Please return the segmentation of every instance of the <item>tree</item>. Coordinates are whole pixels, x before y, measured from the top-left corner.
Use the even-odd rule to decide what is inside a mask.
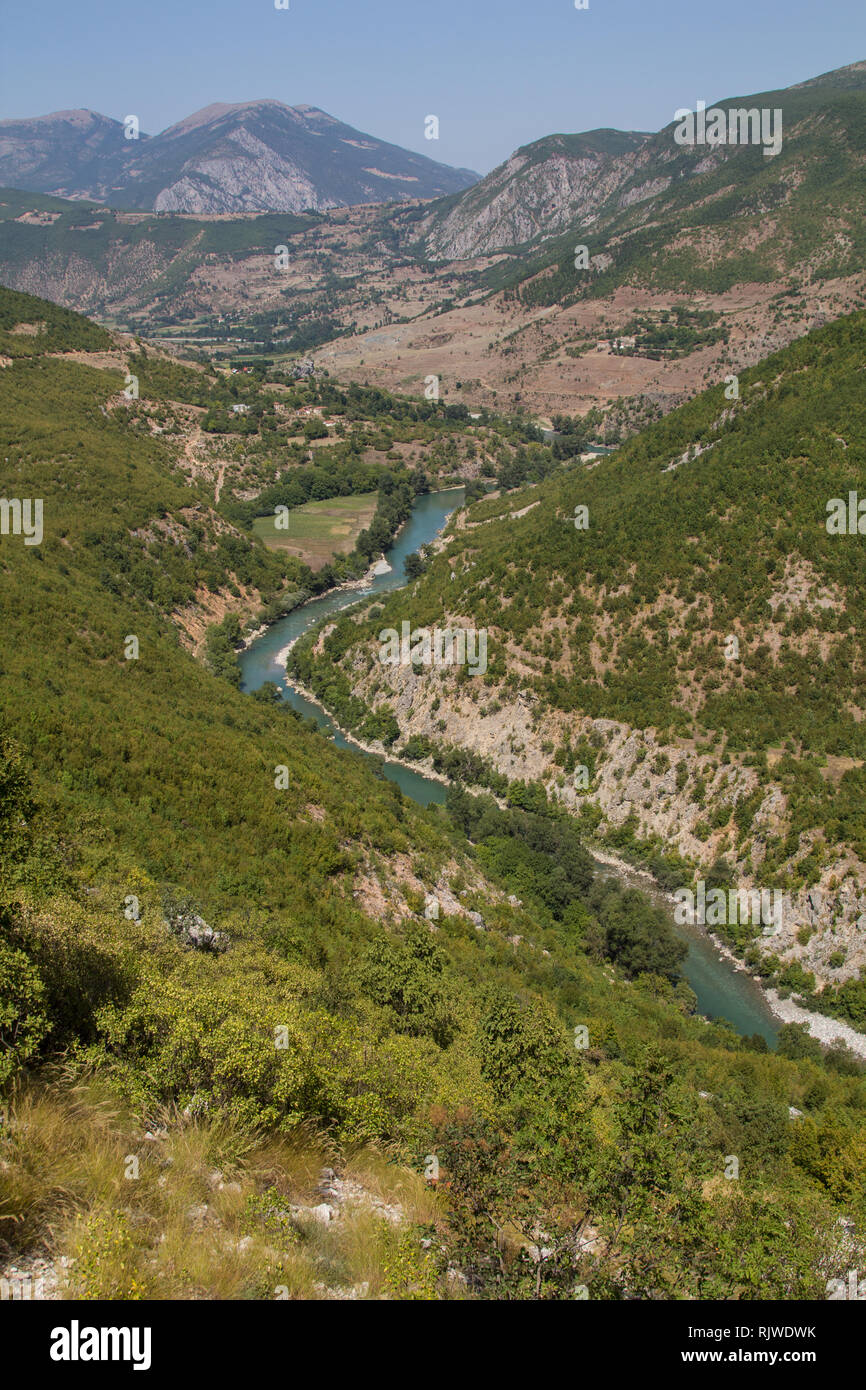
[[[631,889],[621,891],[601,885],[590,895],[605,931],[605,953],[633,977],[641,973],[659,974],[676,983],[680,975],[680,967],[689,949],[674,933],[664,912],[648,903],[641,893]]]
[[[4,900],[11,886],[12,870],[26,855],[30,837],[29,822],[35,809],[31,798],[29,779],[16,745],[7,736],[0,734],[0,901]]]
[[[30,839],[29,823],[34,811],[27,774],[16,746],[8,737],[0,734],[0,1085],[10,1078],[21,1064],[34,1054],[49,1030],[49,1022],[44,1007],[45,987],[34,964],[22,948],[19,914],[8,898],[13,889],[15,868],[26,857]]]
[[[407,555],[404,560],[404,570],[407,579],[410,583],[424,573],[426,566],[418,553],[413,552]]]
[[[786,1023],[779,1029],[778,1044],[778,1050],[780,1055],[794,1060],[811,1059],[818,1061],[822,1060],[823,1052],[820,1042],[810,1035],[805,1024]]]
[[[45,988],[35,965],[24,952],[3,939],[10,924],[11,914],[0,908],[0,1085],[6,1082],[20,1066],[35,1054],[51,1027],[45,1010]]]

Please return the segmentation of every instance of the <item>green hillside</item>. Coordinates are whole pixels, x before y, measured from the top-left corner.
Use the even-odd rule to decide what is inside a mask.
[[[5,290],[0,298],[0,352],[14,358],[43,356],[47,354],[77,350],[91,352],[109,348],[113,344],[110,336],[104,329],[69,310],[30,295]]]
[[[87,301],[92,312],[109,315],[120,303],[126,316],[147,305],[153,321],[171,321],[172,298],[212,256],[230,261],[258,254],[273,254],[274,248],[322,222],[319,214],[268,214],[214,220],[169,213],[131,213],[87,202],[70,200],[9,188],[0,188],[0,263],[4,284],[37,283],[46,275],[76,270],[80,285],[81,268],[87,266]]]
[[[861,272],[865,266],[863,161],[866,144],[866,69],[861,63],[798,87],[711,102],[709,107],[782,110],[782,146],[772,159],[754,145],[686,146],[675,144],[673,123],[646,141],[627,176],[606,200],[601,199],[590,223],[547,242],[517,267],[503,264],[486,272],[491,287],[508,286],[528,305],[566,304],[578,298],[605,296],[623,284],[718,294],[738,283],[779,279],[793,271],[820,280]],[[575,241],[587,244],[590,256],[605,258],[591,274],[575,268]],[[479,201],[481,184],[462,197]]]
[[[571,1299],[582,1284],[592,1298],[818,1298],[849,1261],[841,1219],[865,1219],[866,1079],[843,1049],[826,1056],[795,1028],[784,1032],[779,1053],[694,1016],[671,930],[641,896],[596,881],[576,824],[552,807],[507,811],[452,795],[450,812],[415,808],[398,790],[264,692],[248,697],[198,663],[179,640],[175,609],[237,582],[261,595],[280,593],[293,571],[212,509],[207,491],[178,472],[169,443],[136,429],[135,416],[107,408],[123,380],[118,372],[36,352],[0,368],[0,494],[43,503],[44,535],[33,546],[9,527],[1,538],[3,745],[0,791],[0,1071],[5,1122],[0,1133],[0,1253],[17,1260],[40,1250],[73,1258],[72,1285],[87,1298],[214,1297],[332,1296],[359,1275],[348,1244],[335,1249],[288,1210],[318,1153],[349,1169],[372,1146],[382,1170],[404,1172],[405,1224],[369,1235],[365,1297]],[[93,326],[42,303],[25,307],[70,349],[92,346]],[[553,500],[572,501],[575,474],[544,485]],[[0,322],[19,320],[20,301],[1,292]],[[442,1165],[437,1193],[421,1182],[431,1154]],[[444,902],[434,928],[423,917],[426,892]],[[238,1183],[210,1197],[215,1165]],[[140,1155],[142,1182],[123,1181],[129,1154]],[[424,582],[434,611],[441,561]],[[202,1199],[220,1213],[220,1224],[203,1227]],[[737,1181],[725,1177],[729,1154],[740,1156]],[[853,356],[861,329],[847,324]]]
[[[647,802],[679,795],[701,808],[686,857],[705,865],[723,856],[730,872],[796,893],[817,884],[833,892],[845,878],[856,895],[866,853],[864,793],[866,663],[863,536],[828,532],[828,503],[863,491],[866,466],[866,398],[863,361],[866,315],[859,313],[829,325],[739,376],[737,400],[720,384],[646,429],[607,459],[561,471],[534,488],[481,502],[469,513],[474,525],[458,534],[411,590],[395,594],[373,618],[344,619],[316,661],[304,643],[292,653],[297,670],[350,719],[360,719],[369,703],[391,710],[399,692],[373,680],[375,636],[381,628],[469,623],[488,632],[488,669],[482,680],[468,680],[455,670],[433,673],[413,703],[420,709],[429,693],[489,719],[498,705],[530,702],[533,729],[548,740],[546,772],[560,778],[588,760],[594,778],[607,753],[585,748],[585,720],[614,720],[629,729],[652,732],[657,748],[647,763]],[[837,975],[816,1004],[864,1025],[864,983],[849,971],[843,985]],[[774,788],[782,798],[770,821],[754,822]],[[644,829],[652,854],[671,854],[672,843]],[[591,797],[583,812],[592,828],[601,816]],[[501,791],[489,765],[479,779]],[[661,781],[675,761],[676,786]],[[816,984],[796,976],[805,998]],[[630,823],[640,840],[637,804]]]

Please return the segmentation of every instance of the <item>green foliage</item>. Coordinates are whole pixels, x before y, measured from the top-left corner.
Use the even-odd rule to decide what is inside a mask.
[[[377,940],[366,949],[357,967],[356,978],[360,992],[391,1014],[395,1031],[421,1037],[428,1036],[440,1047],[447,1047],[456,1034],[455,1003],[450,997],[446,955],[434,942],[427,927],[415,922],[407,928],[403,944]]]
[[[859,173],[866,136],[866,101],[861,74],[854,73],[848,90],[834,89],[822,81],[748,98],[746,106],[784,110],[785,134],[782,150],[770,161],[759,148],[743,145],[723,146],[708,168],[701,146],[676,146],[670,125],[644,144],[638,169],[597,209],[588,243],[591,258],[604,252],[609,262],[591,273],[575,268],[574,243],[587,242],[586,228],[574,227],[524,254],[519,261],[491,267],[483,277],[491,287],[504,285],[527,306],[562,304],[610,295],[625,284],[696,295],[722,293],[738,283],[766,283],[808,266],[810,272],[831,278],[864,268],[866,247],[862,231],[863,191]],[[686,335],[643,328],[649,351],[674,351],[694,333],[693,319]],[[825,233],[829,218],[845,229],[842,244],[829,244]],[[648,218],[645,189],[658,179]],[[739,99],[720,103],[724,109],[741,104]]]
[[[78,314],[30,295],[4,289],[0,298],[0,352],[15,358],[39,356],[49,352],[97,351],[112,347],[111,337],[105,330]],[[23,325],[34,331],[12,331]]]
[[[604,932],[604,950],[606,955],[620,966],[632,978],[644,973],[660,975],[675,983],[679,977],[680,967],[687,953],[687,947],[674,933],[664,912],[649,905],[643,895],[634,890],[622,890],[601,883],[589,897],[589,904],[595,909]]]
[[[50,1022],[45,1010],[45,988],[33,963],[23,951],[16,949],[5,938],[6,926],[5,913],[0,918],[0,1086],[7,1082],[23,1064],[36,1056],[50,1029]]]
[[[196,661],[177,636],[178,609],[237,581],[277,599],[288,577],[276,562],[208,511],[206,493],[180,480],[164,445],[103,410],[119,376],[34,355],[0,372],[3,489],[46,498],[46,537],[36,548],[2,538],[4,736],[0,796],[1,893],[0,1012],[4,1086],[61,1055],[70,1074],[94,1071],[137,1110],[232,1124],[232,1133],[320,1131],[336,1146],[375,1141],[403,1159],[438,1155],[449,1211],[436,1237],[482,1297],[566,1299],[582,1281],[596,1298],[814,1297],[832,1260],[840,1215],[862,1213],[864,1077],[846,1060],[768,1054],[689,1015],[688,996],[673,984],[680,953],[642,898],[597,884],[576,823],[553,809],[538,782],[507,787],[509,807],[454,789],[451,810],[423,810],[272,697],[252,699]],[[126,1214],[114,1199],[83,1214],[74,1240],[83,1295],[145,1297]],[[429,1297],[436,1286],[430,1260],[395,1238],[386,1284],[395,1297]],[[226,952],[196,950],[171,929],[190,904],[232,944]],[[716,1190],[732,1137],[748,1159],[740,1190]],[[428,890],[453,903],[435,924],[414,920]],[[229,618],[207,647],[226,658],[240,631]],[[23,1204],[3,1157],[0,1198],[18,1213]],[[532,573],[529,597],[537,608],[554,570]],[[811,1127],[790,1132],[785,1105],[807,1110]],[[325,645],[347,652],[352,638],[340,624]],[[720,1109],[695,1110],[699,1089],[719,1096]],[[346,676],[333,667],[336,699],[352,700]],[[600,1239],[592,1257],[581,1242],[590,1223]],[[128,635],[140,639],[136,660],[123,654]],[[436,559],[418,587],[440,578]],[[51,1169],[50,1145],[32,1161]],[[589,1047],[574,1045],[578,1027],[587,1028]]]
[[[407,580],[411,582],[422,574],[426,567],[422,558],[416,553],[410,553],[404,559],[404,570]]]
[[[857,538],[827,534],[827,501],[860,487],[866,439],[861,366],[866,316],[860,312],[826,326],[739,375],[740,400],[728,403],[718,385],[650,426],[588,472],[579,467],[563,470],[534,488],[531,509],[514,521],[515,499],[477,503],[471,565],[458,562],[466,553],[466,536],[458,535],[418,580],[410,602],[413,621],[440,624],[456,611],[487,630],[493,653],[486,680],[501,699],[522,689],[537,700],[536,718],[553,711],[667,731],[671,738],[724,740],[730,758],[752,764],[760,784],[732,807],[738,836],[747,836],[770,780],[780,782],[787,800],[791,853],[804,832],[821,827],[826,840],[866,854],[862,767],[848,765],[837,778],[824,777],[815,759],[828,755],[866,759],[866,726],[855,717],[866,679],[863,549]],[[343,631],[328,655],[335,662],[372,632],[364,623]],[[409,604],[405,593],[388,598],[379,625],[399,626]],[[731,804],[707,806],[705,836],[729,820]],[[763,755],[786,741],[797,750],[769,770]],[[578,503],[589,507],[590,529],[579,533],[569,524]],[[739,633],[741,660],[724,661],[725,636]],[[497,657],[501,648],[520,658],[521,675]],[[688,759],[677,762],[676,788],[688,783]],[[538,637],[555,626],[561,633],[565,649]],[[803,864],[803,881],[815,874],[815,859]],[[765,872],[782,867],[770,849]],[[604,647],[604,664],[592,659],[594,644]]]
[[[205,639],[205,658],[208,669],[214,674],[224,678],[234,685],[239,687],[241,678],[237,658],[236,650],[240,642],[240,623],[236,614],[228,614],[221,623],[210,626],[207,631]]]

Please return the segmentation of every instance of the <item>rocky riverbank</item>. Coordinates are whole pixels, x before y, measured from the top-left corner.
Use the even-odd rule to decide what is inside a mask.
[[[826,1046],[841,1043],[866,1061],[866,1036],[844,1022],[804,1008],[766,985],[760,976],[752,974],[751,978],[760,990],[770,1012],[782,1022],[792,1022],[805,1025],[809,1034]],[[592,842],[587,843],[595,860],[613,869],[620,878],[627,882],[633,881],[672,911],[677,903],[674,894],[664,889],[647,869],[634,865]],[[429,764],[429,759],[420,764],[397,756],[380,742],[365,742],[343,730],[339,730],[354,746],[371,755],[384,757],[390,762],[449,786],[450,779],[436,772]],[[748,972],[748,968],[719,936],[701,926],[700,931],[711,941],[718,954],[728,962],[734,970]],[[292,685],[304,697],[324,709],[317,697],[293,678]],[[501,798],[493,797],[502,808],[506,804]],[[323,641],[328,629],[323,629],[319,641]],[[489,790],[478,788],[488,796]]]
[[[591,802],[602,812],[601,832],[629,825],[636,840],[657,839],[688,862],[707,869],[724,854],[739,888],[761,888],[760,869],[770,839],[785,831],[786,800],[779,784],[759,778],[756,769],[692,746],[659,743],[653,730],[639,731],[612,719],[590,719],[541,708],[532,692],[521,691],[507,699],[470,682],[455,688],[451,671],[369,663],[367,648],[351,648],[344,663],[355,694],[374,710],[388,705],[405,739],[420,734],[439,744],[459,745],[479,755],[510,780],[539,781],[571,811]],[[866,867],[854,855],[838,852],[823,865],[815,885],[785,894],[785,912],[770,944],[772,955],[813,975],[817,988],[843,984],[866,967]],[[578,781],[579,767],[567,775],[555,760],[556,749],[566,744],[585,749],[586,776],[582,787]],[[730,829],[743,802],[750,808],[739,845],[740,826]]]
[[[325,591],[326,594],[335,594],[343,591],[364,590],[369,588],[374,578],[382,574],[391,572],[391,567],[383,554],[370,565],[364,575],[357,578],[344,581]],[[272,624],[262,624],[245,636],[238,649],[240,652],[248,650],[259,639],[266,634]],[[312,595],[290,612],[295,612],[325,595]]]
[[[790,1022],[805,1025],[810,1035],[826,1046],[842,1043],[858,1056],[866,1060],[866,1036],[844,1022],[807,1009],[780,995],[775,989],[768,987],[758,975],[751,975],[752,980],[759,988],[772,1014],[782,1022]],[[676,903],[674,895],[662,888],[647,870],[637,867],[603,849],[591,846],[594,858],[616,870],[625,879],[643,880],[643,886],[652,889],[653,896],[662,900],[672,910]],[[748,968],[716,934],[703,927],[702,932],[713,944],[718,953],[737,970],[747,972]]]

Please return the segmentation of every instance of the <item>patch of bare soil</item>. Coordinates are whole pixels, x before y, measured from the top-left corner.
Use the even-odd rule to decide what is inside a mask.
[[[358,335],[333,341],[315,352],[314,359],[341,381],[362,380],[388,389],[421,393],[427,377],[437,375],[443,395],[471,406],[510,408],[521,405],[544,417],[559,412],[583,414],[592,407],[606,407],[621,397],[645,396],[667,409],[729,374],[744,369],[797,338],[819,323],[854,309],[866,286],[863,274],[803,288],[801,297],[781,308],[777,298],[787,287],[787,282],[739,285],[724,294],[692,296],[624,287],[606,299],[583,301],[564,309],[557,306],[530,310],[501,296],[462,305],[443,314],[426,311],[411,322],[382,322],[382,304],[376,307],[381,321]],[[623,333],[633,316],[684,304],[720,314],[719,324],[728,329],[729,343],[699,348],[682,357],[659,360],[611,351],[610,340]],[[427,283],[422,290],[441,294],[444,286]]]

